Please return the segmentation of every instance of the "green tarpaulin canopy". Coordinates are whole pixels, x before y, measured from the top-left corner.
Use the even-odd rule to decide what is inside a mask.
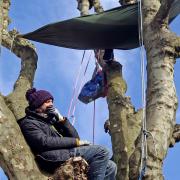
[[[132,5],[123,6],[116,8],[112,9],[99,14],[90,15],[82,17],[75,18],[68,20],[47,25],[27,34],[21,36],[27,39],[39,42],[62,47],[77,49],[103,49],[107,48],[120,49],[131,49],[135,48],[139,46],[138,29],[138,7],[137,3]],[[180,13],[180,0],[177,0],[172,6],[170,16],[170,22]]]

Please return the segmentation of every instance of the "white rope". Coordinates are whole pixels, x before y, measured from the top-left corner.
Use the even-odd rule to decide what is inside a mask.
[[[85,53],[86,52],[84,49],[83,54],[80,66],[79,67],[79,68],[75,81],[74,85],[73,90],[72,98],[71,99],[69,108],[68,113],[68,118],[70,118],[72,107],[76,92],[77,88],[77,86],[81,72],[82,66],[84,61]]]
[[[143,24],[142,7],[142,1],[140,0],[138,2],[138,23],[139,29],[138,27],[139,33],[139,42],[140,48],[141,72],[141,83],[142,101],[143,114],[142,117],[142,128],[141,145],[141,161],[140,165],[139,180],[141,180],[145,173],[146,169],[147,151],[147,137],[146,120],[146,95],[145,88],[146,90],[145,83],[145,53],[143,45]]]
[[[70,116],[72,119],[72,125],[76,124],[75,123],[75,114],[76,108],[78,97],[79,94],[82,88],[85,78],[86,74],[89,64],[89,63],[91,59],[92,51],[91,51],[86,65],[83,75],[81,79],[80,85],[78,91],[77,89],[77,93],[74,101],[74,107],[72,107],[73,111],[72,109],[72,115]]]
[[[138,17],[139,41],[140,50],[141,68],[141,82],[142,100],[143,113],[142,118],[142,128],[141,147],[141,160],[140,165],[139,180],[142,180],[144,175],[145,175],[146,169],[146,165],[148,155],[147,144],[147,139],[150,135],[152,137],[154,149],[155,155],[157,155],[157,152],[155,144],[155,139],[153,135],[150,131],[147,131],[147,126],[146,121],[147,123],[146,114],[146,97],[145,72],[145,52],[143,44],[144,41],[143,36],[143,24],[142,5],[142,0],[138,0]]]

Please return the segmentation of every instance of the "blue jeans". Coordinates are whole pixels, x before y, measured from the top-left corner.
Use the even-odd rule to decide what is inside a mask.
[[[117,169],[116,165],[113,161],[109,160],[109,153],[107,149],[101,146],[97,145],[91,145],[89,146],[82,146],[75,148],[71,149],[71,153],[74,153],[71,155],[77,156],[81,156],[87,161],[89,165],[88,178],[90,180],[115,180],[116,178]]]

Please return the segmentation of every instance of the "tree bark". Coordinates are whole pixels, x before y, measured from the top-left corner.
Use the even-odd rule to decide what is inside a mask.
[[[125,97],[126,87],[127,89],[126,84],[122,77],[122,67],[118,62],[114,61],[113,60],[112,64],[106,66],[105,69],[107,76],[108,88],[107,103],[108,101],[109,114],[110,128],[112,145],[113,149],[113,159],[117,165],[118,170],[117,173],[117,180],[126,180],[130,178],[128,178],[129,170],[129,158],[135,147],[134,146],[134,142],[136,139],[140,131],[142,112],[142,111],[135,112],[134,108],[131,103],[129,97]]]
[[[4,1],[0,0],[0,45],[2,41],[2,37],[3,25],[2,27],[3,19],[2,11],[3,7],[3,2]],[[0,52],[1,54],[1,50],[0,48]]]
[[[1,136],[0,141],[1,146],[0,151],[1,156],[0,163],[7,175],[11,179],[27,179],[27,177],[30,179],[45,179],[45,176],[39,170],[34,161],[34,157],[26,143],[16,121],[24,116],[24,110],[27,105],[25,98],[25,91],[31,87],[33,81],[35,70],[36,70],[37,56],[34,50],[30,47],[18,44],[18,47],[16,41],[14,41],[14,47],[12,51],[16,54],[22,58],[22,63],[20,74],[15,84],[14,89],[12,93],[6,97],[1,96],[0,103],[1,116],[0,125],[0,131],[3,136]],[[7,39],[3,39],[2,44],[9,48]],[[24,156],[20,156],[21,153]]]
[[[149,180],[156,179],[160,180],[163,179],[162,168],[162,164],[167,152],[169,146],[173,131],[175,123],[175,119],[177,106],[177,100],[175,87],[174,83],[174,79],[175,48],[173,45],[171,37],[171,33],[168,27],[168,14],[170,6],[173,1],[167,0],[162,1],[161,8],[158,0],[153,0],[151,1],[145,0],[143,5],[144,33],[144,42],[147,54],[147,93],[146,108],[146,112],[147,130],[153,135],[147,138],[147,144],[148,154],[146,162],[146,169],[144,178]],[[140,155],[141,151],[140,147],[141,147],[139,142],[136,146],[136,149],[131,157],[131,161],[130,164],[135,164],[136,166],[131,165],[130,174],[130,179],[137,179],[139,172]]]
[[[177,37],[175,38],[171,38],[175,40],[172,42],[174,42],[175,50],[175,58],[180,58],[180,37],[175,36]]]
[[[5,98],[7,106],[10,108],[14,115],[16,119],[19,119],[25,116],[25,112],[24,111],[25,107],[27,107],[27,102],[25,98],[25,93],[28,89],[32,87],[34,77],[37,65],[37,56],[34,50],[26,46],[21,48],[18,53],[22,59],[21,60],[21,70],[18,78],[16,82],[15,83],[13,92],[11,93]],[[16,51],[18,51],[17,48]]]
[[[147,130],[152,133],[153,139],[150,135],[147,140],[148,146],[148,152],[147,167],[144,179],[163,179],[162,170],[162,163],[166,155],[169,146],[174,143],[180,140],[179,125],[175,126],[175,116],[177,105],[177,99],[173,79],[175,58],[180,57],[180,38],[170,31],[168,25],[168,14],[172,0],[161,0],[162,4],[157,0],[144,0],[143,8],[144,42],[147,53],[147,71],[148,75],[146,112],[147,122]],[[44,172],[40,172],[34,160],[34,157],[26,143],[16,122],[16,120],[24,116],[24,109],[27,105],[25,98],[25,92],[32,86],[37,64],[37,55],[32,44],[25,40],[18,38],[18,32],[15,31],[7,32],[7,26],[9,22],[8,13],[10,2],[9,0],[0,1],[0,8],[4,8],[0,13],[0,43],[2,40],[2,45],[7,48],[21,59],[21,70],[18,78],[14,86],[14,90],[6,97],[0,95],[0,134],[4,134],[0,138],[0,164],[10,179],[16,180],[25,179],[35,179],[41,180],[48,179]],[[125,96],[126,88],[126,84],[122,77],[122,66],[117,62],[112,62],[111,65],[103,67],[107,73],[108,86],[109,88],[107,99],[109,111],[109,115],[111,135],[113,150],[113,156],[118,168],[117,180],[138,179],[141,151],[141,135],[140,135],[142,116],[142,110],[136,111],[131,103],[130,98]]]
[[[24,139],[20,130],[16,122],[16,118],[15,117],[11,111],[7,106],[2,95],[0,97],[0,135],[1,133],[0,140],[0,164],[3,169],[8,177],[12,180],[29,179],[35,180],[40,179],[44,180],[46,178],[39,171],[35,162],[32,154]]]
[[[20,74],[14,86],[14,89],[12,93],[6,97],[0,95],[0,134],[4,136],[0,136],[0,164],[8,177],[14,180],[27,179],[48,179],[39,170],[34,160],[34,157],[26,143],[22,134],[16,121],[24,116],[24,109],[27,105],[25,98],[25,91],[31,87],[33,82],[35,72],[37,64],[37,56],[35,51],[33,45],[26,40],[16,38],[17,33],[16,31],[8,32],[6,30],[9,23],[8,12],[10,4],[10,0],[5,0],[1,1],[2,10],[0,18],[2,19],[0,28],[2,28],[0,36],[2,45],[7,48],[16,55],[21,58],[21,69]]]

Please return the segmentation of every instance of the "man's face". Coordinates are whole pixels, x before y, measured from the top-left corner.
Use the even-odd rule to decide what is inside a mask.
[[[46,101],[40,106],[40,107],[35,110],[40,113],[45,113],[47,109],[48,108],[53,106],[53,101],[54,100],[50,99]]]

